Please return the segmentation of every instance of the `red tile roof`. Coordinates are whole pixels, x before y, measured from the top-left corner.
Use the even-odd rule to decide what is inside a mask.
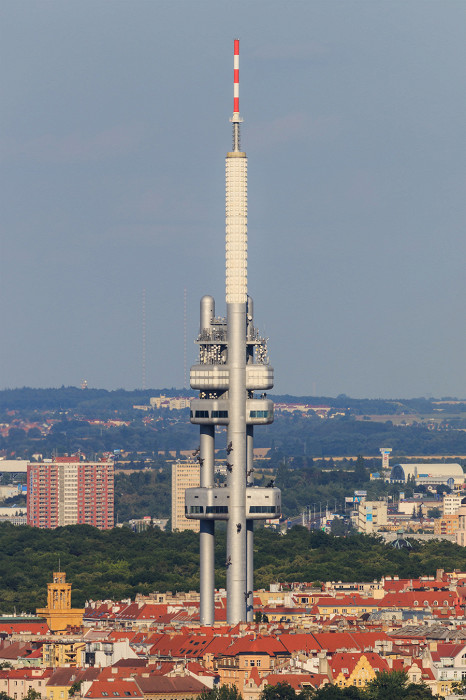
[[[142,698],[142,694],[140,689],[136,684],[134,680],[129,681],[115,680],[108,680],[104,681],[96,680],[91,685],[84,697],[87,698],[107,698],[113,700],[117,698]]]

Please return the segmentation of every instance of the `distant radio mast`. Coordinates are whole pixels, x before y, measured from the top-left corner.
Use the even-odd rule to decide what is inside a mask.
[[[142,292],[142,389],[145,390],[146,388],[146,289],[144,288]]]
[[[184,291],[184,326],[183,324],[184,332],[184,336],[183,340],[184,346],[184,381],[183,388],[187,389],[187,290],[185,286]]]

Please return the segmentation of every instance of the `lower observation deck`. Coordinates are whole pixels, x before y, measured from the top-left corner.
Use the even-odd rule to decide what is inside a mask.
[[[188,519],[228,520],[229,516],[230,487],[199,487],[185,490],[185,514]],[[246,518],[256,520],[272,519],[279,518],[281,514],[281,490],[273,487],[253,487],[246,487]]]
[[[190,417],[191,423],[201,425],[206,424],[229,425],[229,399],[192,399],[190,403]],[[272,423],[274,419],[273,406],[273,402],[268,399],[246,399],[246,413],[245,420],[247,425],[262,425]]]

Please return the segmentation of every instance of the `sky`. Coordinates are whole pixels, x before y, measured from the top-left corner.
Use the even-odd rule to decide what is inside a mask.
[[[3,0],[0,6],[1,93],[1,299],[0,388],[78,386],[84,378],[92,388],[142,388],[143,296],[145,289],[146,387],[184,387],[184,298],[186,293],[187,367],[195,362],[200,298],[205,293],[216,297],[218,315],[224,315],[224,158],[231,145],[233,38],[240,38],[240,103],[243,147],[248,156],[249,291],[255,302],[255,323],[268,338],[277,394],[397,398],[466,396],[466,256],[465,229],[466,3],[462,0],[132,0]]]

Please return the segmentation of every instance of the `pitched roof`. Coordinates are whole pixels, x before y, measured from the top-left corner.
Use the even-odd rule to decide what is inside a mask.
[[[374,671],[389,671],[389,667],[386,661],[376,653],[372,652],[366,652],[364,653],[342,653],[334,654],[329,661],[333,677],[336,678],[341,672],[345,677],[349,677],[360,660],[364,656]]]
[[[30,656],[34,650],[33,647],[30,643],[20,642],[11,642],[7,641],[0,644],[0,659],[9,660],[16,660],[20,658],[24,658]]]
[[[431,652],[431,656],[433,661],[439,661],[444,658],[451,658],[455,657],[462,652],[466,650],[465,644],[460,644],[447,643],[443,644],[438,644],[436,650]]]
[[[91,685],[84,697],[87,698],[108,698],[114,700],[117,698],[142,698],[142,694],[139,688],[133,680],[129,681],[117,680],[96,680]]]
[[[289,654],[289,652],[280,640],[280,639],[273,636],[264,636],[260,635],[256,638],[244,637],[237,640],[224,652],[226,656],[235,656],[239,654],[265,654],[270,656],[274,656],[278,654]]]
[[[278,638],[280,641],[289,652],[295,652],[300,651],[304,652],[315,651],[320,651],[321,647],[313,635],[300,633],[293,634],[289,633],[281,633]]]
[[[138,677],[136,681],[142,693],[163,693],[167,696],[169,693],[192,692],[201,693],[205,690],[209,690],[207,686],[193,677],[189,676],[176,676],[170,677],[164,676]]]
[[[286,683],[293,687],[296,690],[300,690],[304,687],[309,685],[315,688],[319,688],[324,684],[328,683],[329,679],[327,675],[323,674],[295,673],[286,673],[280,674],[271,674],[262,679],[268,685],[276,685],[280,683]]]
[[[355,650],[359,650],[359,646],[357,642],[349,632],[321,632],[313,635],[316,640],[322,649],[334,653],[332,652]]]
[[[53,671],[53,672],[47,683],[47,686],[63,686],[65,687],[70,686],[75,682],[96,680],[100,673],[100,669],[95,667],[80,669],[68,667],[60,667]]]

